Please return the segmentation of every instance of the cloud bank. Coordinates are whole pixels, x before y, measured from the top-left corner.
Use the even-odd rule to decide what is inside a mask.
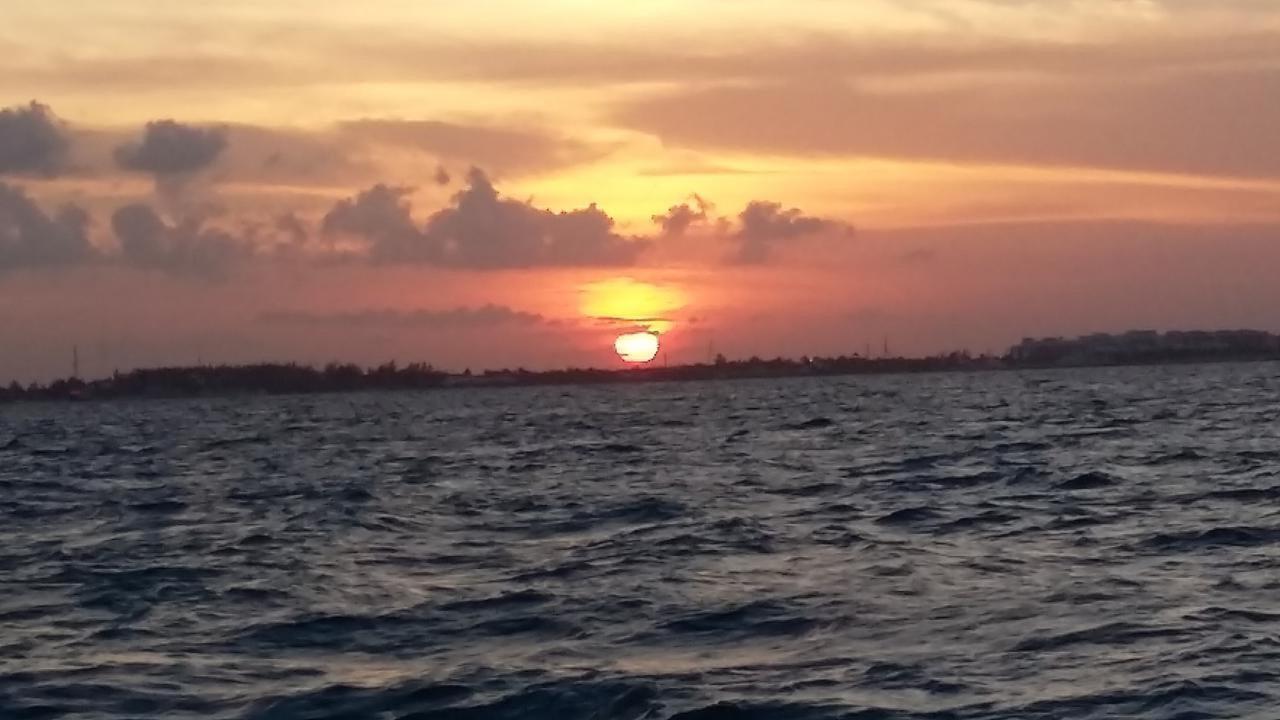
[[[88,238],[89,216],[82,208],[67,204],[50,216],[33,202],[22,189],[0,182],[0,273],[13,269],[63,267],[85,264],[95,259],[97,254]]]
[[[175,224],[166,223],[154,209],[144,204],[132,204],[117,209],[111,219],[111,225],[121,247],[119,259],[128,265],[142,269],[162,271],[173,275],[212,279],[223,279],[236,264],[250,257],[254,250],[246,241],[220,229],[205,227],[200,219],[193,218],[185,219]]]
[[[56,174],[62,167],[68,149],[69,143],[63,123],[55,116],[48,106],[32,101],[27,105],[0,109],[0,174],[29,174],[49,176]]]
[[[451,205],[433,214],[420,229],[412,218],[412,207],[405,199],[408,189],[376,185],[352,198],[338,202],[323,219],[322,230],[329,236],[344,236],[362,243],[372,261],[384,263],[419,263],[478,270],[543,267],[627,266],[633,264],[650,243],[647,239],[624,237],[615,231],[613,219],[593,204],[583,209],[559,212],[538,208],[531,203],[502,197],[484,172],[474,168],[467,176],[467,187],[455,196]]]
[[[502,326],[534,326],[548,322],[542,315],[520,311],[501,305],[488,304],[478,307],[460,307],[443,310],[403,310],[379,309],[332,313],[321,313],[297,310],[274,311],[261,314],[258,320],[272,324],[348,328],[405,328],[450,329],[487,328]]]
[[[224,151],[227,144],[226,132],[223,128],[193,126],[170,120],[157,120],[146,124],[141,140],[123,144],[116,149],[115,160],[122,169],[150,174],[158,178],[195,173],[212,165]]]

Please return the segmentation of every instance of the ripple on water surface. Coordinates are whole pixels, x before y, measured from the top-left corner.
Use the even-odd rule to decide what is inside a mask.
[[[0,407],[0,718],[364,719],[771,720],[779,719],[1274,718],[1280,695],[1280,564],[1279,367],[1260,365],[708,383]]]

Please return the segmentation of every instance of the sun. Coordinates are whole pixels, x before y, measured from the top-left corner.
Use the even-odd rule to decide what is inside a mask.
[[[659,348],[659,338],[657,334],[652,332],[626,333],[617,337],[614,344],[615,349],[621,359],[628,363],[642,364],[652,361],[657,355]]]
[[[580,287],[581,298],[580,313],[595,325],[619,333],[614,340],[614,349],[625,363],[640,364],[651,362],[659,352],[660,336],[672,331],[676,323],[676,315],[687,305],[684,293],[675,286],[641,281],[628,277],[615,277],[589,283]]]

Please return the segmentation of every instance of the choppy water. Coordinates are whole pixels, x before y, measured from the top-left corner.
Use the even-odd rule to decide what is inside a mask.
[[[995,718],[1276,718],[1280,713],[1280,365],[1235,366],[865,378],[15,407],[0,408],[0,718],[478,719]]]

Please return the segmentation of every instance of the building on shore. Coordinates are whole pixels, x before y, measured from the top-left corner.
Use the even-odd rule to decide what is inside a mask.
[[[1006,357],[1007,363],[1023,366],[1071,366],[1215,360],[1235,360],[1280,358],[1280,336],[1268,332],[1253,330],[1189,331],[1173,331],[1162,333],[1151,330],[1133,330],[1121,334],[1095,333],[1071,339],[1059,337],[1024,339],[1010,350]]]

